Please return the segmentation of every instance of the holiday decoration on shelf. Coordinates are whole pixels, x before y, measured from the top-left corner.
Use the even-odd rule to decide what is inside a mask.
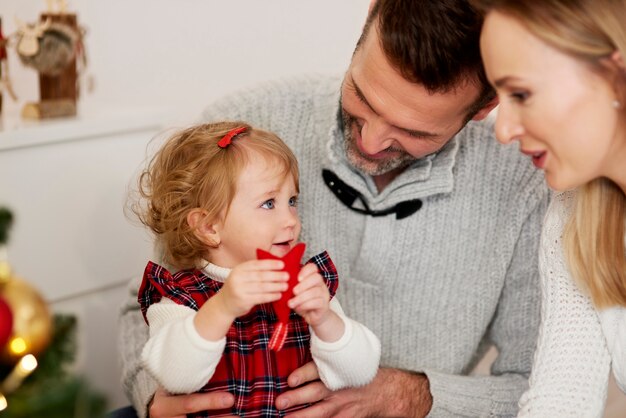
[[[13,90],[9,76],[8,61],[7,47],[8,43],[8,39],[4,37],[2,27],[2,20],[0,17],[0,114],[2,113],[3,101],[3,92],[6,90],[11,98],[15,101],[17,98]]]
[[[47,0],[47,11],[41,14],[39,21],[32,23],[26,23],[17,18],[15,19],[18,27],[16,33],[9,37],[10,43],[14,45],[19,59],[25,66],[35,69],[39,75],[39,83],[40,101],[28,103],[24,106],[22,117],[40,119],[76,115],[79,92],[79,76],[85,71],[87,64],[85,47],[83,41],[85,34],[85,29],[78,24],[76,13],[67,12],[67,2],[63,0]],[[0,63],[2,55],[2,45],[8,45],[8,40],[4,44],[0,43]]]
[[[18,21],[17,51],[21,61],[25,65],[33,68],[43,75],[58,76],[62,74],[67,67],[75,59],[79,35],[71,26],[61,23],[53,23],[49,16],[45,21],[31,26]]]
[[[2,21],[0,17],[0,83],[4,83],[3,82],[6,75],[5,64],[7,60],[7,51],[6,47],[7,41],[4,37],[2,31]],[[0,84],[0,113],[2,112],[3,102],[3,95],[4,85]]]
[[[16,277],[13,273],[8,260],[7,252],[8,232],[13,220],[12,212],[5,208],[0,208],[0,414],[1,418],[15,418],[38,417],[61,418],[72,417],[81,418],[102,417],[105,409],[105,400],[100,394],[93,392],[83,379],[70,376],[65,368],[74,359],[76,318],[69,315],[59,315],[51,316],[47,304],[36,290],[25,281]]]

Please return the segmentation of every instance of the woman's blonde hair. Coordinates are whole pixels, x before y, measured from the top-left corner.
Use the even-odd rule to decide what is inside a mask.
[[[474,0],[473,4],[485,13],[494,10],[514,18],[540,39],[564,53],[582,61],[612,84],[621,103],[626,104],[626,71],[611,58],[616,51],[626,60],[626,0]],[[566,225],[563,238],[565,253],[571,273],[581,288],[588,292],[596,306],[600,308],[617,305],[626,306],[626,251],[624,242],[626,230],[626,195],[620,187],[607,178],[598,178],[579,188],[573,211]],[[620,124],[625,125],[625,106],[621,106]]]
[[[264,158],[269,166],[282,169],[282,175],[292,175],[297,189],[299,184],[298,165],[295,156],[285,143],[273,133],[253,128],[244,122],[234,121],[197,125],[175,133],[154,156],[139,177],[138,188],[140,199],[133,203],[132,209],[142,222],[154,232],[165,263],[180,269],[200,267],[200,261],[207,258],[209,247],[197,237],[194,229],[188,224],[187,217],[191,211],[198,208],[204,210],[206,221],[218,220],[227,213],[236,192],[237,179],[250,158]],[[245,132],[236,135],[228,146],[221,148],[218,143],[227,133],[238,127],[246,127]]]

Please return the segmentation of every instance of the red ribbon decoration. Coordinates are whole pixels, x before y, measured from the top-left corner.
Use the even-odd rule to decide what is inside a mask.
[[[267,252],[257,248],[257,257],[259,260],[266,259],[274,259],[283,260],[284,266],[281,271],[289,272],[288,289],[282,293],[281,298],[277,301],[271,303],[278,318],[278,323],[273,333],[269,343],[269,348],[274,351],[280,351],[286,340],[291,309],[287,306],[287,301],[294,297],[293,288],[298,284],[298,277],[301,267],[300,262],[305,250],[305,243],[298,243],[284,257],[277,257]]]
[[[235,136],[240,134],[246,131],[248,127],[239,127],[233,129],[226,134],[217,144],[220,148],[226,148],[230,143],[231,145],[232,140]]]
[[[2,23],[0,18],[0,61],[8,59],[7,58],[7,52],[6,48],[7,44],[8,41],[4,38],[2,31]],[[2,72],[2,69],[0,69],[0,76]]]

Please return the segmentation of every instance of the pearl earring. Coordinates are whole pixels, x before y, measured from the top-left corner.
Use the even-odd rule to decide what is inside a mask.
[[[612,107],[615,109],[621,109],[622,105],[620,101],[618,100],[613,100],[612,103]]]

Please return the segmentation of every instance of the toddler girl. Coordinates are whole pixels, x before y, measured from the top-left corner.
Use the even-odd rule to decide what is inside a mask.
[[[380,342],[366,327],[346,317],[334,295],[338,285],[335,267],[326,252],[315,256],[301,269],[288,306],[292,309],[283,346],[277,350],[269,350],[270,340],[279,323],[271,303],[278,300],[288,288],[288,274],[281,258],[291,251],[297,242],[301,227],[297,209],[299,187],[298,168],[295,156],[277,136],[240,122],[223,122],[192,127],[175,134],[156,155],[140,178],[140,192],[146,203],[142,209],[136,208],[142,222],[154,232],[163,253],[163,261],[173,272],[149,261],[139,293],[143,315],[150,328],[150,336],[142,354],[143,363],[157,381],[170,393],[229,391],[235,396],[235,404],[230,410],[210,411],[210,416],[277,417],[289,412],[275,409],[275,397],[288,388],[287,377],[294,370],[312,360],[316,363],[322,382],[332,390],[366,384],[376,375],[380,353]],[[257,249],[271,253],[279,259],[257,260]],[[194,417],[209,416],[207,411]]]

